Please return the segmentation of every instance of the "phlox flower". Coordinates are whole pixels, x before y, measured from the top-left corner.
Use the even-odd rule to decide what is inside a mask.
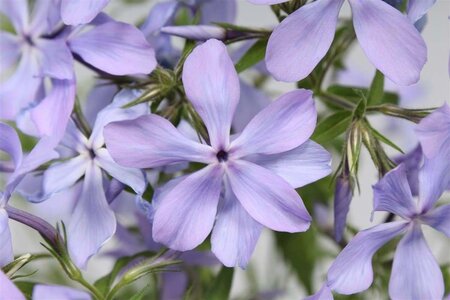
[[[105,143],[114,160],[123,166],[137,168],[154,168],[182,162],[197,162],[207,165],[198,171],[169,181],[153,201],[154,208],[153,239],[173,249],[181,251],[191,250],[204,241],[211,231],[212,252],[227,266],[246,266],[263,227],[279,231],[298,232],[308,230],[311,218],[295,189],[326,176],[330,171],[330,154],[319,145],[308,140],[315,127],[317,115],[311,91],[295,90],[284,95],[261,111],[249,122],[241,133],[235,136],[230,136],[231,123],[240,98],[239,79],[224,44],[216,40],[210,40],[194,49],[185,62],[182,79],[187,97],[205,124],[209,135],[209,144],[190,140],[182,134],[167,120],[157,115],[152,114],[132,120],[110,123],[104,128]]]

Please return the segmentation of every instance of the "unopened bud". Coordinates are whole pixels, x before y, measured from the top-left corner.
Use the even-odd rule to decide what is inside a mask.
[[[222,40],[226,38],[226,30],[220,27],[207,25],[190,25],[186,26],[168,26],[161,28],[161,32],[164,33],[192,40],[203,41],[210,39],[217,39]]]

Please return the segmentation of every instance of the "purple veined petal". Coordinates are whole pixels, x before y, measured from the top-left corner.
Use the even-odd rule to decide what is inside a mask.
[[[4,14],[5,16],[9,18],[13,26],[17,33],[22,33],[28,29],[29,16],[28,13],[28,0],[2,0],[0,3],[0,12]]]
[[[333,295],[330,289],[327,285],[326,282],[317,293],[311,296],[304,298],[304,300],[334,300]]]
[[[29,34],[33,36],[40,36],[48,34],[51,34],[58,22],[60,22],[60,9],[55,0],[35,0],[31,17],[30,27]]]
[[[82,192],[71,219],[68,226],[68,246],[70,255],[76,265],[84,269],[90,257],[98,252],[102,245],[108,241],[114,233],[116,229],[116,219],[114,214],[107,201],[103,188],[101,169],[91,163],[87,168],[84,180]]]
[[[14,64],[18,60],[20,53],[20,47],[18,37],[10,33],[5,31],[0,31],[0,43],[1,47],[0,58],[0,69],[2,72],[6,70]]]
[[[240,80],[240,93],[241,99],[238,104],[236,109],[239,113],[235,114],[232,121],[232,127],[235,132],[242,132],[245,127],[250,121],[254,116],[271,103],[270,99],[261,91],[255,87],[251,86],[242,80]]]
[[[423,162],[423,155],[422,150],[420,144],[414,148],[414,149],[402,156],[394,158],[394,162],[398,164],[403,164],[405,165],[408,182],[413,196],[419,196],[419,170]]]
[[[448,104],[444,104],[444,105],[420,121],[416,128],[416,132],[423,151],[426,157],[431,158],[437,155],[443,147],[450,147],[450,107]]]
[[[0,299],[3,300],[23,300],[27,299],[25,297],[9,278],[5,275],[1,269],[0,272]]]
[[[286,152],[269,155],[254,155],[243,158],[267,169],[268,169],[284,179],[294,188],[298,188],[318,180],[330,174],[331,172],[331,154],[321,146],[311,140],[308,140],[298,147]]]
[[[93,20],[102,9],[108,4],[109,0],[85,0],[81,1],[77,0],[61,0],[61,17],[64,23],[68,25],[77,25],[84,24],[88,23]]]
[[[162,186],[156,188],[153,196],[152,203],[152,209],[154,210],[158,209],[159,206],[162,200],[166,197],[169,192],[173,189],[187,177],[189,175],[183,175],[174,178],[170,180]],[[150,215],[147,215],[151,221],[153,218],[152,212],[150,212]]]
[[[53,194],[68,188],[72,186],[85,174],[90,161],[88,154],[83,154],[69,160],[54,164],[47,169],[44,173],[43,182],[43,190],[45,197],[49,197]]]
[[[30,105],[33,101],[37,100],[36,96],[41,85],[42,79],[39,69],[36,51],[30,48],[22,50],[22,55],[17,68],[13,75],[7,80],[0,85],[0,119],[13,120],[21,110]],[[0,3],[5,3],[9,1],[0,1]]]
[[[394,169],[388,172],[378,183],[373,186],[374,196],[374,211],[385,211],[393,213],[406,219],[411,218],[418,213],[417,205],[412,196],[407,177],[406,168],[405,164],[401,164]]]
[[[194,142],[185,137],[167,120],[157,115],[151,114],[135,119],[109,123],[104,130],[105,143],[109,152],[115,161],[121,165],[128,167],[139,168],[151,168],[180,162],[191,161],[206,163],[211,163],[216,161],[215,153],[211,147],[206,145]],[[132,155],[130,155],[130,149],[134,149]]]
[[[156,66],[155,52],[147,42],[142,32],[133,26],[122,22],[111,21],[95,27],[87,32],[77,35],[69,39],[68,43],[71,50],[81,57],[85,62],[101,70],[114,75],[143,74],[150,74]]]
[[[171,190],[161,199],[154,216],[153,227],[153,239],[157,242],[161,243],[172,249],[182,251],[190,250],[194,248],[204,241],[213,227],[222,186],[223,170],[222,166],[217,164],[206,166],[206,167],[188,176]]]
[[[170,24],[173,17],[179,6],[179,3],[176,1],[168,1],[156,3],[150,11],[149,15],[140,29],[145,35],[152,46],[155,47],[153,38],[156,38],[156,35],[162,27]]]
[[[235,110],[238,103],[240,94],[238,77],[232,61],[227,52],[225,45],[219,41],[212,39],[201,45],[196,47],[188,57],[184,65],[182,78],[187,97],[193,105],[207,127],[212,147],[218,151],[228,148],[231,125]],[[208,64],[203,63],[208,60]]]
[[[436,2],[436,0],[410,0],[408,1],[407,14],[408,18],[410,19],[412,23],[414,23],[423,17],[428,11]]]
[[[351,6],[353,17],[353,23],[358,40],[366,55],[373,64],[390,79],[395,83],[399,85],[411,85],[419,80],[421,70],[427,59],[427,49],[424,40],[409,19],[399,11],[383,1],[377,0],[368,0],[364,1],[356,0],[349,0]]]
[[[66,300],[92,300],[89,294],[83,291],[82,291],[64,286],[38,284],[33,287],[33,295],[32,300],[47,300],[51,299]]]
[[[332,290],[345,295],[357,293],[365,290],[371,286],[373,279],[372,258],[376,251],[393,238],[403,233],[406,229],[409,223],[401,221],[381,224],[376,226],[359,232],[342,251],[337,257],[328,271],[328,285]]]
[[[270,73],[278,80],[292,82],[300,80],[304,78],[310,74],[319,62],[325,55],[330,47],[333,40],[337,24],[339,12],[344,0],[319,0],[306,5],[297,10],[284,19],[274,30],[270,36],[265,57],[266,65]]]
[[[226,1],[218,0],[211,0],[201,3],[201,24],[208,24],[213,22],[217,22],[234,23],[237,13],[237,5],[236,0],[230,0]]]
[[[9,223],[8,215],[5,209],[0,206],[0,268],[11,262],[14,258],[12,246],[11,235],[9,227]],[[0,283],[0,286],[2,286],[2,283]]]
[[[31,112],[32,118],[41,136],[49,136],[58,141],[62,139],[74,105],[75,97],[75,82],[70,80],[62,80],[52,79],[52,88],[50,92]]]
[[[407,232],[398,245],[394,257],[392,271],[389,284],[389,294],[392,300],[413,299],[442,299],[444,295],[444,280],[439,266],[429,248],[424,238],[420,225],[416,224]]]
[[[43,74],[48,76],[52,78],[61,79],[74,79],[74,73],[73,58],[69,49],[66,44],[65,40],[61,39],[38,39],[35,43],[39,50],[42,58],[41,65]]]
[[[289,1],[287,0],[247,0],[250,2],[254,4],[263,5],[270,5],[277,4]]]
[[[238,266],[245,269],[250,259],[263,228],[263,226],[252,218],[242,206],[237,199],[228,183],[226,182],[224,196],[221,200],[216,220],[211,237],[211,243],[212,251],[216,256],[225,266],[230,267]]]
[[[349,177],[347,176],[341,176],[336,179],[336,183],[334,197],[334,236],[337,242],[341,241],[346,227],[347,216],[350,208],[350,204],[353,196],[353,192]]]
[[[105,148],[95,150],[96,157],[95,160],[101,168],[114,178],[127,185],[131,187],[137,194],[141,195],[144,193],[146,186],[146,182],[145,173],[138,169],[123,167],[114,162],[112,158],[108,152]]]
[[[276,174],[264,168],[249,162],[241,160],[237,161],[230,161],[227,166],[226,173],[230,183],[232,190],[241,204],[253,219],[274,231],[295,232],[302,232],[307,230],[310,226],[311,218],[305,207],[301,198],[292,186]]]
[[[210,39],[218,39],[220,40],[226,38],[226,30],[222,28],[217,26],[205,25],[188,25],[186,26],[166,26],[161,28],[161,33],[167,34],[193,40],[204,41]]]
[[[14,168],[17,168],[21,164],[22,160],[22,150],[21,143],[18,136],[16,131],[10,126],[4,123],[0,122],[0,150],[6,152],[10,157],[14,165]]]
[[[448,205],[443,205],[436,208],[430,211],[426,214],[422,216],[421,215],[421,220],[428,225],[440,231],[446,235],[450,238],[450,204],[446,204]]]
[[[275,154],[291,150],[303,144],[311,135],[314,130],[317,118],[317,114],[311,91],[302,89],[289,92],[281,96],[275,101],[257,114],[248,124],[239,136],[231,143],[230,154],[235,158],[242,157],[253,154]]]

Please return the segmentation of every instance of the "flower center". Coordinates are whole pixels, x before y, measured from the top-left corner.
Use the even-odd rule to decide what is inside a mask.
[[[29,46],[33,46],[35,45],[33,39],[32,41],[32,37],[29,35],[24,35],[24,40]]]
[[[226,162],[228,159],[228,153],[226,151],[222,150],[220,150],[216,155],[217,158],[219,162]]]

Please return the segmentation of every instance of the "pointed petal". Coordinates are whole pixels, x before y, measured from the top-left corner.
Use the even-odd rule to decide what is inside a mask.
[[[51,299],[66,300],[92,300],[89,294],[83,291],[77,290],[69,287],[52,285],[37,284],[33,289],[33,300],[47,300]]]
[[[179,162],[190,161],[194,161],[206,163],[214,162],[216,160],[214,151],[209,146],[194,142],[185,137],[167,120],[159,116],[153,114],[140,117],[134,120],[129,120],[109,123],[104,130],[104,136],[108,151],[116,162],[126,167],[143,168],[157,167]],[[130,147],[135,150],[130,154]]]
[[[1,30],[0,35],[0,43],[1,47],[0,58],[0,70],[3,72],[13,65],[18,59],[20,54],[20,48],[18,38],[10,33]]]
[[[133,26],[121,22],[111,21],[98,26],[87,32],[81,34],[72,38],[68,42],[71,50],[80,56],[86,62],[101,70],[114,75],[143,74],[150,74],[156,66],[155,52],[145,39],[143,33]]]
[[[311,135],[314,130],[317,118],[317,114],[311,92],[307,90],[294,90],[283,95],[260,112],[253,118],[243,131],[231,144],[230,155],[237,158],[252,154],[275,154],[291,150],[303,144]]]
[[[4,274],[2,270],[0,270],[0,299],[9,300],[7,299],[12,300],[12,299],[17,300],[24,300],[26,299],[20,291],[8,277]],[[2,297],[5,296],[5,298]]]
[[[318,180],[330,174],[331,170],[331,155],[320,145],[310,140],[308,140],[300,146],[289,151],[277,154],[267,155],[254,155],[246,157],[245,159],[272,171],[284,179],[294,188],[298,188]]]
[[[230,182],[231,187],[238,200],[249,214],[258,222],[276,231],[297,232],[306,231],[309,227],[311,218],[304,205],[302,200],[292,186],[274,173],[264,168],[249,162],[241,160],[237,161],[230,161],[227,170],[227,176]]]
[[[11,235],[9,227],[8,219],[8,215],[5,209],[0,208],[0,268],[13,261],[14,258],[12,246]]]
[[[416,225],[407,232],[398,245],[395,253],[389,287],[389,295],[393,300],[410,299],[416,300],[423,299],[442,299],[444,295],[444,282],[442,273],[425,240],[419,225]]]
[[[401,85],[411,85],[419,80],[421,70],[427,59],[427,49],[424,40],[409,19],[399,11],[383,1],[377,0],[368,0],[364,1],[356,0],[349,0],[352,9],[355,31],[359,42],[365,53],[371,62],[382,72],[395,83]]]
[[[17,168],[21,164],[22,160],[22,150],[21,143],[18,136],[16,131],[10,126],[4,123],[0,123],[0,150],[6,152],[10,157],[14,164],[14,168]]]
[[[411,189],[412,196],[418,196],[419,192],[419,170],[423,162],[423,154],[420,144],[414,148],[414,149],[402,156],[394,158],[394,162],[397,164],[401,164],[401,163],[405,165],[408,182]]]
[[[350,242],[338,256],[333,263],[328,272],[328,285],[332,290],[345,295],[361,292],[369,288],[373,281],[372,258],[376,251],[386,243],[406,230],[408,223],[404,222],[391,222],[382,224],[376,226],[359,232]]]
[[[315,294],[311,296],[304,298],[304,300],[333,300],[333,296],[331,291],[327,284],[324,284],[320,290]]]
[[[101,168],[111,175],[112,177],[129,186],[138,194],[141,195],[144,193],[146,186],[146,179],[143,171],[138,169],[130,168],[123,167],[114,162],[112,158],[108,152],[105,148],[101,148],[96,150],[96,160]]]
[[[306,5],[297,10],[284,19],[275,29],[271,35],[268,42],[265,60],[269,72],[278,80],[292,82],[300,80],[304,78],[310,74],[319,62],[325,55],[330,47],[333,40],[338,19],[339,12],[344,0],[319,0]]]
[[[84,24],[88,23],[93,20],[102,9],[108,4],[109,0],[86,0],[82,1],[74,0],[61,0],[61,17],[64,23],[68,25],[77,25]]]
[[[97,253],[103,244],[107,242],[114,233],[116,228],[116,221],[115,216],[112,210],[108,205],[103,188],[101,169],[93,164],[88,165],[84,179],[83,190],[72,216],[68,226],[68,246],[70,255],[76,265],[84,269],[86,267],[88,259],[93,255]]]
[[[440,231],[446,235],[450,238],[450,204],[446,204],[448,205],[443,205],[436,208],[428,212],[428,213],[421,217],[421,220],[428,225]]]
[[[61,79],[74,79],[74,73],[73,58],[69,49],[66,44],[65,40],[61,39],[40,39],[36,42],[36,46],[41,50],[42,60],[41,64],[43,73],[48,76],[52,78]]]
[[[231,124],[240,94],[238,77],[232,61],[228,54],[225,46],[222,42],[211,39],[194,49],[185,62],[182,77],[185,90],[188,98],[202,119],[207,127],[212,146],[217,150],[227,149],[229,144],[229,139]],[[208,60],[208,64],[203,63]]]
[[[159,30],[164,26],[170,24],[170,20],[172,19],[180,4],[176,1],[170,1],[166,2],[159,2],[154,5],[151,10],[147,18],[143,24],[140,29],[147,37],[152,46],[157,47],[154,44],[154,40],[159,34]]]
[[[263,228],[263,226],[254,220],[241,205],[228,184],[226,184],[224,196],[219,206],[217,217],[211,237],[211,241],[212,251],[216,256],[225,266],[230,267],[238,266],[245,269],[250,259]]]
[[[63,190],[72,186],[85,174],[87,166],[89,165],[89,157],[86,155],[80,155],[76,157],[63,162],[54,164],[47,169],[44,173],[43,178],[43,186],[45,196],[50,196],[53,194]]]
[[[222,183],[223,172],[222,165],[210,165],[188,176],[171,190],[161,199],[154,216],[153,229],[153,239],[157,242],[161,243],[172,249],[182,251],[191,250],[203,242],[211,231],[215,219]]]
[[[29,16],[28,13],[28,0],[2,0],[0,3],[0,12],[9,18],[17,33],[21,33],[28,29]]]
[[[388,172],[378,183],[373,186],[374,196],[374,211],[385,211],[393,213],[404,218],[410,218],[419,212],[418,211],[416,204],[413,199],[409,185],[406,172],[406,165],[401,164],[394,169]]]
[[[407,13],[408,17],[411,21],[413,23],[421,19],[436,2],[436,0],[409,0],[408,2]]]

